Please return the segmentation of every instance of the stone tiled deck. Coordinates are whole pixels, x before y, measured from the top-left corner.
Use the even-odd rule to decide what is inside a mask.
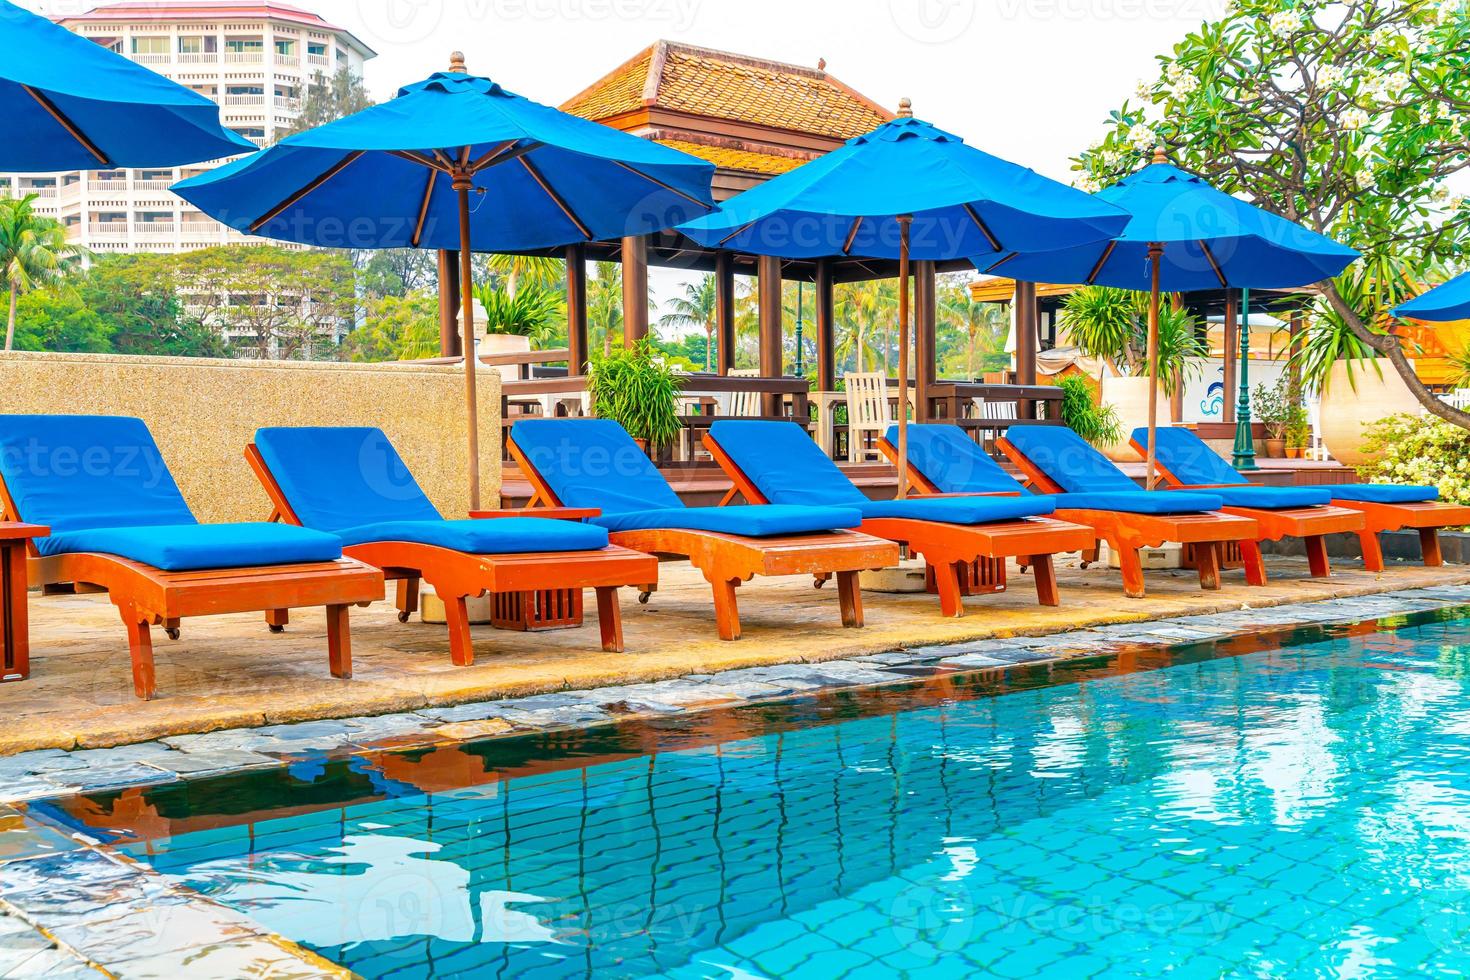
[[[164,782],[228,770],[281,766],[330,755],[362,753],[388,745],[425,746],[502,733],[543,730],[603,722],[634,714],[663,715],[831,689],[908,680],[937,673],[1013,666],[1308,625],[1354,621],[1470,604],[1470,587],[1463,573],[1403,573],[1345,588],[1352,575],[1315,597],[1299,584],[1297,603],[1255,592],[1252,606],[1181,614],[1191,597],[1151,602],[1147,611],[1167,618],[1103,623],[1103,609],[1091,609],[1065,632],[926,644],[913,631],[885,652],[858,654],[834,648],[833,659],[730,668],[665,680],[415,710],[369,718],[277,724],[252,730],[173,736],[150,743],[81,751],[35,750],[0,759],[0,819],[0,975],[8,977],[345,976],[339,968],[145,867],[30,816],[22,800],[60,793]],[[1363,592],[1395,579],[1402,586],[1412,579],[1422,586],[1372,596]]]
[[[1275,559],[1268,588],[1246,589],[1241,572],[1226,573],[1224,590],[1203,592],[1191,572],[1149,572],[1147,600],[1123,598],[1117,573],[1105,568],[1060,567],[1061,607],[1038,608],[1029,578],[1013,574],[1011,592],[966,599],[967,616],[944,620],[933,596],[865,594],[866,629],[841,629],[834,587],[815,590],[808,579],[756,579],[739,590],[745,638],[730,644],[715,637],[708,585],[686,564],[663,565],[661,590],[646,606],[624,590],[626,654],[600,652],[594,615],[582,629],[527,634],[476,627],[477,663],[468,669],[451,666],[444,627],[415,622],[400,625],[388,602],[353,611],[354,678],[335,680],[327,673],[324,616],[316,610],[296,612],[286,634],[271,635],[256,615],[185,620],[183,639],[173,643],[156,630],[159,698],[143,703],[132,696],[126,641],[113,607],[104,595],[32,598],[33,674],[28,681],[0,686],[0,708],[8,722],[0,732],[0,756],[29,750],[95,748],[193,734],[327,718],[349,718],[354,740],[376,740],[394,734],[376,715],[428,710],[445,722],[482,722],[450,710],[455,705],[789,663],[843,660],[900,649],[1214,612],[1470,581],[1470,568],[1397,566],[1378,576],[1344,563],[1329,580],[1310,580],[1300,560]],[[230,746],[244,764],[255,739],[228,734],[209,742]],[[119,783],[158,773],[130,765],[116,774]],[[146,766],[146,747],[136,761]]]

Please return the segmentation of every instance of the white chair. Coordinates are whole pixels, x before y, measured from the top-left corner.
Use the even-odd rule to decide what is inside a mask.
[[[887,376],[882,373],[853,373],[844,374],[846,402],[848,417],[847,461],[865,461],[870,457],[877,459],[883,458],[876,444],[893,420],[889,406]]]
[[[977,397],[974,401],[978,418],[988,420],[1014,420],[1018,418],[1016,401],[988,401]]]
[[[749,390],[737,390],[731,393],[729,415],[735,417],[758,417],[763,414],[761,392]],[[729,377],[743,377],[754,378],[760,376],[759,369],[733,369],[728,372]]]

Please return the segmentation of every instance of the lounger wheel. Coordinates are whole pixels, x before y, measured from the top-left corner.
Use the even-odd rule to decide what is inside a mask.
[[[638,603],[647,605],[651,599],[652,591],[641,591],[638,596]]]
[[[409,620],[411,615],[409,611],[403,610],[397,612],[397,618],[400,623],[407,623]]]
[[[285,633],[285,625],[269,624],[268,628],[271,633],[276,634]]]
[[[180,629],[177,627],[166,627],[165,632],[168,638],[175,641],[179,640],[181,633]]]

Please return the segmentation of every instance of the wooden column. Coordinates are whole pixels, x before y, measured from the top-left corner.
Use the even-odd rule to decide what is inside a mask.
[[[731,253],[722,251],[716,254],[714,275],[716,280],[716,316],[717,370],[720,375],[728,375],[735,365],[736,340],[734,258]]]
[[[623,310],[624,318],[624,343],[628,348],[647,336],[649,327],[648,292],[648,242],[645,236],[629,236],[622,239]]]
[[[783,372],[782,341],[783,337],[782,282],[779,257],[761,256],[758,262],[759,358],[760,374],[765,377],[780,377]],[[779,415],[781,406],[778,394],[763,394],[763,415]]]
[[[1291,314],[1289,320],[1289,340],[1288,383],[1290,394],[1295,399],[1300,399],[1302,388],[1302,378],[1301,363],[1296,357],[1301,347],[1304,327],[1303,317],[1299,310]]]
[[[1223,380],[1224,394],[1221,421],[1227,424],[1234,424],[1236,418],[1235,397],[1240,330],[1237,291],[1228,288],[1225,292],[1225,305],[1223,315]]]
[[[935,262],[919,261],[914,264],[915,330],[915,418],[919,423],[930,419],[929,389],[936,379],[937,365],[937,287]]]
[[[817,335],[817,391],[835,391],[835,329],[833,295],[833,284],[830,260],[820,259],[816,261],[815,296],[814,300]]]
[[[1035,283],[1017,281],[1013,300],[1016,329],[1016,384],[1034,385],[1036,381],[1036,363],[1035,358],[1039,312]],[[1018,418],[1035,419],[1035,404],[1028,400],[1018,403]]]
[[[458,322],[460,301],[460,277],[457,251],[440,250],[437,254],[438,262],[440,339],[441,357],[462,357],[462,346]]]
[[[566,249],[568,344],[569,354],[568,369],[570,375],[580,375],[585,374],[589,351],[586,262],[585,245],[570,245]]]

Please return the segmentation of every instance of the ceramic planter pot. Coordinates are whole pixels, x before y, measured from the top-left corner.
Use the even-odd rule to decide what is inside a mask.
[[[1279,439],[1267,438],[1264,442],[1267,458],[1283,458],[1286,456],[1285,439]]]
[[[1145,377],[1104,377],[1101,384],[1101,404],[1105,406],[1111,405],[1116,409],[1121,425],[1123,437],[1118,444],[1098,448],[1114,462],[1136,462],[1141,457],[1129,446],[1129,436],[1136,427],[1147,425],[1149,379]],[[1157,396],[1157,419],[1160,426],[1170,425],[1169,399],[1160,385]]]
[[[477,349],[481,355],[491,355],[530,352],[531,342],[529,337],[516,335],[491,333],[481,336]],[[513,365],[496,367],[503,381],[516,381],[520,376],[520,367]]]
[[[1363,450],[1365,425],[1395,414],[1419,414],[1419,403],[1392,365],[1385,360],[1355,360],[1334,362],[1324,387],[1321,412],[1321,435],[1328,451],[1343,465],[1357,467],[1369,461]],[[1351,381],[1348,372],[1349,364],[1352,368]],[[1381,374],[1374,366],[1381,367]]]

